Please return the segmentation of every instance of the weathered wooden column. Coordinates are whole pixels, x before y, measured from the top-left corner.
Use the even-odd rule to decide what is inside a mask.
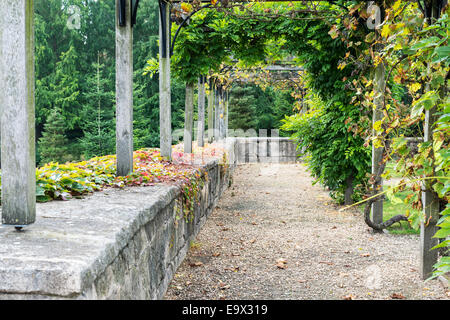
[[[133,32],[131,14],[131,1],[116,0],[116,143],[117,165],[116,176],[125,176],[129,174],[133,171]]]
[[[161,156],[162,156],[170,160],[172,157],[171,106],[171,89],[170,85],[171,81],[170,70],[170,45],[171,35],[170,4],[162,0],[159,0],[159,9],[160,13],[159,18],[159,86],[160,112],[160,146]]]
[[[198,119],[197,138],[197,142],[199,147],[203,147],[204,145],[204,137],[205,109],[205,85],[206,77],[202,75],[199,77],[198,88]]]
[[[220,130],[219,132],[220,124],[220,92],[219,87],[216,86],[214,90],[215,102],[215,107],[214,105],[215,111],[214,130],[214,139],[215,141],[219,141],[220,139]]]
[[[225,90],[222,86],[220,93],[220,111],[219,122],[220,124],[219,129],[220,135],[220,139],[224,139],[225,137]]]
[[[374,76],[374,87],[375,93],[373,115],[372,123],[374,124],[379,121],[383,118],[382,107],[383,109],[383,100],[385,84],[385,67],[383,63],[379,63],[375,69]],[[383,148],[376,148],[374,143],[372,143],[372,174],[377,174],[380,167],[383,155]],[[382,223],[383,221],[383,199],[377,201],[372,204],[372,221],[377,224]],[[373,128],[372,133],[373,137],[377,136],[377,132]],[[381,187],[377,192],[382,192],[382,185],[383,181],[381,179],[380,183]]]
[[[435,265],[439,259],[438,250],[436,249],[431,249],[439,243],[439,238],[432,238],[439,228],[436,224],[439,219],[440,210],[439,197],[431,190],[422,191],[422,202],[424,217],[424,221],[421,222],[420,231],[420,271],[422,279],[427,279],[432,275],[434,263]],[[438,117],[436,105],[430,109],[425,111],[424,136],[424,143],[428,142],[433,143],[432,127]],[[444,7],[444,1],[440,0],[430,1],[431,11],[431,17],[427,17],[427,23],[430,25],[440,18],[440,13],[439,9]],[[441,97],[444,97],[446,88],[444,86],[440,92]],[[425,87],[425,92],[430,91],[430,85],[428,82]],[[430,181],[424,181],[424,186],[427,190],[426,185]]]
[[[184,153],[192,153],[192,145],[193,125],[193,115],[194,109],[193,105],[194,87],[193,83],[186,83],[185,98],[185,111],[184,134]]]
[[[214,136],[214,103],[215,105],[214,98],[214,86],[213,79],[210,79],[209,84],[208,105],[208,143],[212,143]]]
[[[229,94],[228,90],[226,91],[225,92],[225,105],[224,109],[225,113],[224,120],[224,133],[225,137],[228,137],[228,118],[229,98]]]
[[[2,223],[8,225],[14,225],[17,229],[35,222],[36,214],[36,179],[35,156],[35,88],[34,51],[34,0],[0,0],[0,85],[1,135],[2,193],[1,197],[2,217]]]

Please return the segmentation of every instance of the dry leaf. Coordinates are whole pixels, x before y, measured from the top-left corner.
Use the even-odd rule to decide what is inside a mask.
[[[219,289],[224,290],[230,288],[230,285],[226,285],[224,282],[220,281],[219,284]]]
[[[256,239],[253,239],[248,242],[251,244],[252,244],[256,242]]]
[[[192,267],[196,267],[204,265],[203,264],[202,262],[198,261],[188,264]]]
[[[323,264],[332,265],[335,263],[325,261],[321,261],[318,263]]]
[[[359,255],[362,257],[368,257],[371,255],[367,253]]]
[[[356,298],[351,294],[347,295],[342,298],[345,300],[353,300]]]
[[[395,293],[391,295],[391,298],[394,299],[406,299],[406,297],[401,294],[400,294]]]
[[[220,256],[220,253],[217,252],[212,254],[213,257],[217,257]]]
[[[286,269],[287,267],[287,260],[283,258],[281,258],[276,261],[276,266],[281,269]]]

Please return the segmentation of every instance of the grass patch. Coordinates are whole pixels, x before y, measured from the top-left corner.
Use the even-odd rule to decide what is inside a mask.
[[[383,222],[399,214],[406,215],[408,211],[412,214],[418,210],[411,209],[407,204],[403,203],[394,203],[388,199],[385,199],[383,205]],[[401,235],[405,234],[420,234],[420,230],[416,230],[412,227],[408,221],[401,221],[397,223],[386,229],[392,234],[397,234]],[[396,198],[397,197],[403,200],[412,192],[410,191],[403,191],[396,194]],[[364,210],[364,206],[359,207],[362,213]]]
[[[410,214],[417,210],[409,208],[411,207],[404,203],[392,203],[390,200],[386,199],[383,204],[383,220],[385,221],[391,218],[396,215],[402,214],[405,215],[409,209]],[[419,234],[421,230],[416,230],[412,227],[408,221],[400,221],[400,223],[396,223],[387,229],[390,233],[395,234]],[[395,195],[403,200],[410,192],[410,191],[404,191]]]

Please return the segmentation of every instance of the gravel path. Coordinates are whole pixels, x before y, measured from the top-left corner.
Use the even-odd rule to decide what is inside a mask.
[[[373,234],[366,225],[357,209],[340,212],[329,197],[327,192],[318,185],[312,186],[312,180],[302,163],[292,164],[256,164],[240,166],[235,171],[233,184],[224,194],[218,205],[191,246],[189,253],[174,277],[165,296],[165,300],[204,299],[255,299],[264,300],[315,299],[449,299],[449,293],[438,279],[424,283],[419,277],[419,238],[415,235],[405,235]]]

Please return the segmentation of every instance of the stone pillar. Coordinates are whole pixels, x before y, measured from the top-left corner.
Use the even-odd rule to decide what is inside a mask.
[[[131,21],[131,5],[130,1],[125,1],[125,11],[124,20],[120,21],[119,17],[121,8],[120,4],[121,0],[116,0],[116,132],[117,176],[125,176],[129,174],[133,171],[133,31]],[[121,21],[125,24],[123,26],[119,25]]]
[[[190,83],[186,83],[185,106],[185,111],[184,134],[184,153],[192,153],[192,144],[193,124],[193,103],[194,89],[194,85]]]
[[[373,124],[383,118],[382,108],[383,106],[383,101],[385,82],[385,66],[381,63],[375,68],[374,80],[374,84],[375,96],[374,101],[375,107],[373,111]],[[372,174],[376,174],[378,171],[382,160],[383,152],[383,148],[375,148],[374,144],[372,144]],[[383,221],[383,200],[378,200],[372,204],[372,221],[377,224],[382,223]],[[381,187],[377,192],[382,192],[382,179],[380,183]],[[377,133],[374,129],[371,134],[375,137]]]
[[[205,112],[205,83],[206,77],[202,75],[202,76],[199,77],[198,88],[198,119],[197,140],[199,148],[204,146],[204,134]]]
[[[160,109],[160,144],[161,156],[162,156],[170,160],[172,157],[172,143],[171,120],[171,90],[170,85],[171,81],[170,70],[170,42],[171,36],[170,29],[171,25],[170,16],[170,4],[162,0],[159,0],[159,8],[160,12],[159,19],[159,87]]]
[[[36,179],[35,156],[35,93],[34,46],[34,0],[0,0],[0,81],[1,135],[2,193],[1,197],[2,217],[2,224],[14,225],[18,228],[35,222],[36,214]]]
[[[208,102],[208,111],[207,109],[208,117],[208,143],[212,143],[214,136],[214,103],[215,105],[214,98],[214,85],[212,79],[210,79],[209,87]]]

